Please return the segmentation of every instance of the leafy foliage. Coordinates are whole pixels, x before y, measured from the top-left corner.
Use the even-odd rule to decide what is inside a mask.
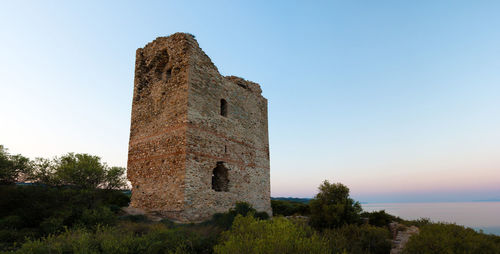
[[[29,180],[42,184],[53,186],[60,185],[60,180],[56,174],[58,165],[56,160],[52,160],[44,158],[37,158],[30,163],[32,167],[31,174]]]
[[[402,220],[401,223],[407,226],[415,226],[420,228],[427,225],[433,224],[433,222],[428,218],[419,218],[421,219],[413,220]]]
[[[177,224],[165,219],[160,222],[153,222],[143,215],[123,215],[120,208],[129,204],[131,194],[115,190],[125,186],[124,168],[107,166],[99,157],[86,154],[68,154],[51,160],[38,158],[32,161],[20,155],[11,155],[0,145],[0,244],[0,251],[9,251],[17,253],[213,253],[311,253],[388,253],[391,247],[389,231],[386,226],[390,221],[421,227],[420,235],[412,237],[404,253],[500,253],[500,237],[478,233],[470,229],[450,224],[435,224],[426,219],[414,221],[405,221],[381,211],[361,214],[361,205],[349,197],[349,189],[340,183],[330,184],[327,180],[320,185],[318,194],[309,204],[283,200],[272,200],[272,207],[275,215],[310,214],[309,225],[304,217],[285,218],[280,216],[268,221],[269,215],[264,212],[258,212],[247,203],[238,203],[226,213],[215,214],[211,220],[200,224]],[[24,179],[34,180],[37,184],[20,186],[11,184]],[[360,225],[360,216],[368,218],[371,225]]]
[[[121,189],[125,187],[126,187],[126,180],[124,177],[126,172],[126,168],[122,167],[112,167],[108,169],[110,170],[106,170],[105,179],[104,177],[104,182],[101,182],[102,187],[106,188],[107,189]]]
[[[58,159],[58,165],[56,169],[56,174],[62,183],[66,185],[73,185],[89,189],[98,187],[103,182],[106,175],[105,165],[102,164],[99,157],[86,154],[76,154],[70,153]]]
[[[317,229],[341,227],[346,224],[358,223],[360,221],[361,205],[356,201],[349,197],[349,188],[340,183],[332,184],[325,180],[319,187],[319,193],[310,202],[310,225]]]
[[[59,158],[49,159],[41,158],[37,158],[33,161],[21,155],[13,155],[9,154],[7,149],[0,145],[0,185],[11,184],[28,180],[29,181],[52,186],[65,185],[69,185],[87,189],[101,188],[112,189],[120,189],[126,187],[125,168],[121,167],[110,167],[101,161],[100,157],[87,154],[79,154],[69,153]]]
[[[319,235],[310,229],[302,227],[282,217],[278,217],[271,220],[258,220],[251,216],[244,216],[238,215],[235,220],[230,230],[222,234],[222,242],[214,247],[215,253],[274,253],[325,253],[328,247],[327,242],[323,240]]]
[[[13,155],[9,154],[7,149],[0,145],[0,184],[12,184],[16,182],[19,178],[25,175],[29,174],[31,168],[29,164],[30,163],[29,159],[21,155]]]
[[[344,251],[354,254],[362,254],[366,253],[381,254],[389,253],[391,248],[390,233],[388,229],[384,227],[379,227],[368,225],[356,225],[353,224],[349,225],[345,225],[339,228],[327,229],[322,232],[324,239],[328,242],[329,246],[328,248],[334,253],[340,253]]]
[[[98,225],[114,225],[116,221],[116,216],[111,210],[112,206],[122,207],[128,205],[129,199],[126,195],[119,191],[98,189],[92,190],[85,190],[66,187],[30,186],[4,185],[0,187],[0,221],[0,249],[9,249],[16,243],[23,243],[26,237],[38,237],[63,231],[65,227],[79,226],[82,227],[94,228]]]
[[[361,213],[361,217],[363,218],[367,218],[370,225],[376,226],[379,227],[387,227],[389,223],[394,222],[402,222],[402,218],[401,220],[400,218],[386,213],[384,209],[380,211],[366,212]]]
[[[150,225],[143,234],[137,235],[131,231],[123,230],[117,227],[99,227],[94,231],[83,229],[68,230],[58,235],[53,235],[37,240],[31,240],[26,243],[18,250],[14,253],[97,253],[136,254],[149,253],[153,254],[158,253],[210,253],[213,243],[200,235],[183,228],[169,228],[161,224]]]
[[[50,161],[43,159],[36,160],[34,164],[33,179],[38,182],[49,185],[69,185],[76,186],[80,188],[90,189],[99,188],[118,189],[126,186],[126,182],[124,176],[125,172],[125,168],[117,167],[109,167],[104,163],[102,163],[100,157],[87,154],[79,154],[70,153]]]
[[[271,206],[273,211],[273,215],[281,215],[285,216],[298,215],[308,215],[309,213],[309,205],[302,203],[290,201],[278,200],[271,200]]]
[[[211,220],[206,223],[213,224],[218,226],[224,229],[228,229],[232,226],[234,219],[239,215],[248,216],[253,216],[259,219],[268,219],[269,215],[265,212],[258,212],[249,204],[245,202],[237,202],[234,208],[231,208],[228,212],[224,213],[218,213],[214,214]]]
[[[496,254],[500,253],[500,237],[492,235],[481,234],[469,228],[467,228],[453,224],[435,223],[436,224],[428,224],[422,227],[419,234],[411,237],[404,250],[403,253],[408,254],[415,254],[426,253],[431,254],[435,253],[444,254],[460,253],[485,254]]]

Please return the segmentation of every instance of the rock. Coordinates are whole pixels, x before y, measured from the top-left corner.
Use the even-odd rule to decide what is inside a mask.
[[[408,227],[402,224],[400,224],[396,222],[393,222],[389,224],[390,229],[393,236],[392,248],[390,254],[398,254],[402,253],[403,250],[410,237],[414,235],[419,233],[419,228],[415,226],[412,226]]]

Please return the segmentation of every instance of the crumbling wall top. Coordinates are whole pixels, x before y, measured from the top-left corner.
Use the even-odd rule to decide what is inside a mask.
[[[239,86],[249,90],[254,93],[259,94],[263,93],[262,92],[260,85],[254,82],[246,80],[240,77],[234,76],[225,76],[224,78],[229,81]]]
[[[182,44],[186,44],[186,42],[194,42],[197,44],[195,37],[191,34],[178,32],[171,35],[158,37],[152,41],[146,44],[143,48],[139,48],[138,50],[139,50],[156,46],[156,45],[160,45],[168,43],[171,44],[178,44],[178,45]]]
[[[139,59],[142,54],[157,54],[157,52],[162,52],[162,49],[168,49],[166,54],[178,59],[178,61],[184,62],[185,64],[189,64],[189,59],[193,57],[196,58],[196,64],[204,64],[210,66],[216,73],[220,74],[216,66],[200,47],[194,35],[187,33],[182,33],[178,32],[166,37],[158,37],[144,46],[144,48],[140,48],[136,51]],[[232,76],[225,76],[224,79],[231,82],[256,94],[261,95],[262,91],[260,85],[254,82],[243,79],[242,77]]]

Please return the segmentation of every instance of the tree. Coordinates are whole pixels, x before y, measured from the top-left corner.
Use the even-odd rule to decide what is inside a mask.
[[[122,188],[126,186],[126,181],[124,177],[126,169],[122,167],[111,167],[106,173],[104,184],[106,186],[102,186],[108,189],[118,189]]]
[[[56,169],[57,165],[55,160],[52,160],[44,158],[36,158],[32,163],[32,167],[33,169],[29,179],[35,182],[52,186],[59,185],[60,181],[56,174]]]
[[[105,167],[101,162],[99,157],[86,154],[80,154],[68,153],[57,160],[56,175],[64,185],[73,185],[87,189],[96,188],[104,180],[105,174]]]
[[[334,228],[349,224],[358,223],[360,219],[361,205],[356,201],[349,197],[349,188],[340,183],[332,184],[325,180],[319,187],[319,193],[310,202],[310,225],[318,229]]]
[[[20,181],[30,181],[51,186],[64,185],[71,185],[82,188],[89,189],[97,188],[116,189],[127,187],[125,176],[126,169],[122,167],[110,167],[106,164],[101,162],[101,157],[85,154],[79,154],[69,153],[59,158],[49,159],[37,158],[33,161],[19,154],[15,155],[9,154],[7,149],[0,145],[0,184],[13,184]]]
[[[103,188],[116,189],[127,186],[124,178],[125,168],[115,167],[110,168],[104,163],[102,163],[100,157],[87,154],[79,154],[69,153],[57,159],[55,159],[55,176],[60,183],[67,185],[73,185],[81,188],[90,189],[101,187]]]
[[[19,178],[23,177],[26,175],[28,175],[31,169],[30,164],[30,160],[27,158],[19,154],[17,155],[10,155],[7,149],[0,145],[0,184],[12,184],[19,180]]]

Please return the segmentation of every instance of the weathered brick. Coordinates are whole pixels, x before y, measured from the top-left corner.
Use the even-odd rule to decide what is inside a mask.
[[[251,204],[258,210],[271,214],[270,199],[270,178],[267,112],[267,101],[261,94],[261,89],[258,84],[233,76],[226,77],[221,75],[210,59],[201,49],[192,35],[181,33],[177,33],[167,37],[160,37],[137,51],[128,164],[128,177],[132,184],[132,197],[131,206],[175,220],[184,222],[205,220],[217,212],[225,212],[240,200]]]

